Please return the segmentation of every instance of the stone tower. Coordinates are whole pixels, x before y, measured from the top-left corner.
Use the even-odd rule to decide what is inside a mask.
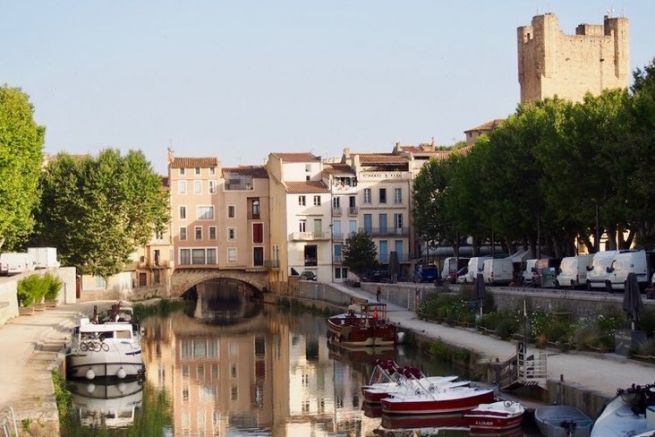
[[[603,25],[583,24],[577,26],[575,35],[566,35],[560,30],[558,18],[552,12],[533,17],[531,26],[522,26],[517,29],[518,47],[518,72],[521,94],[521,103],[531,102],[556,95],[561,98],[580,102],[586,93],[599,94],[603,89],[614,88],[626,88],[629,83],[629,27],[628,18],[605,16]]]

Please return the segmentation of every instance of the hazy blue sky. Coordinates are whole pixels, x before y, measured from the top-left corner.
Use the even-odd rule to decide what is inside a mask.
[[[550,11],[558,15],[563,31],[571,34],[579,23],[600,23],[610,7],[631,19],[631,69],[647,64],[655,55],[655,1],[536,1],[532,0],[422,1],[353,0],[201,1],[0,1],[0,82],[23,88],[35,106],[37,121],[47,127],[46,152],[94,153],[107,146],[142,149],[160,173],[166,170],[166,148],[171,142],[177,156],[217,156],[224,165],[261,164],[270,151],[311,151],[324,157],[339,156],[346,145],[357,151],[388,151],[396,141],[412,145],[435,137],[438,144],[450,144],[463,138],[463,130],[513,112],[518,100],[516,27],[529,24],[534,14]]]

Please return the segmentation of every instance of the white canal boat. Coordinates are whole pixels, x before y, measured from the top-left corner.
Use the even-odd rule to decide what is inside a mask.
[[[112,321],[103,323],[93,323],[87,318],[82,318],[78,327],[74,329],[70,350],[67,359],[67,373],[70,378],[85,378],[89,380],[106,377],[122,379],[140,377],[144,372],[144,364],[142,358],[139,329],[136,323]]]

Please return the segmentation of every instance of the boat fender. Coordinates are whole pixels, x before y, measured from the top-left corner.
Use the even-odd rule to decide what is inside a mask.
[[[512,402],[510,401],[505,401],[504,404],[504,406],[508,408],[512,406]]]
[[[88,369],[85,374],[85,377],[90,380],[94,379],[95,377],[95,373],[92,369]]]
[[[127,375],[125,370],[121,367],[118,371],[117,373],[117,377],[120,379],[124,379]]]
[[[91,383],[87,385],[86,390],[88,394],[90,394],[94,393],[96,386],[92,383]]]

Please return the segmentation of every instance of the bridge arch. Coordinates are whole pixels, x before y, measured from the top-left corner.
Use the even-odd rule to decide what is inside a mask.
[[[207,281],[223,279],[228,279],[245,283],[260,292],[265,292],[268,288],[268,276],[266,272],[255,271],[257,272],[238,270],[222,270],[216,269],[186,268],[182,269],[178,268],[173,273],[171,277],[171,297],[179,297],[187,291],[197,285]]]

